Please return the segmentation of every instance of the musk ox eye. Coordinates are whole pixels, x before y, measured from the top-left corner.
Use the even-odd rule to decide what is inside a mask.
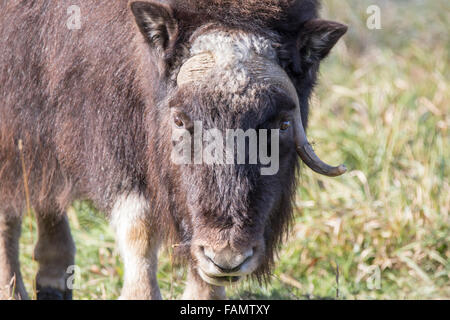
[[[281,131],[285,131],[289,129],[291,125],[291,122],[289,121],[282,121],[280,124],[280,129]]]
[[[174,124],[179,128],[183,128],[184,126],[184,122],[179,116],[175,116],[174,119]]]

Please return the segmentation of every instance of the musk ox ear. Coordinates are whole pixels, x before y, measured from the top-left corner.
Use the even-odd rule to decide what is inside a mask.
[[[298,47],[308,55],[310,59],[322,60],[329,54],[331,50],[342,36],[347,32],[348,28],[347,26],[337,22],[318,19],[314,19],[305,23],[298,39]]]
[[[136,20],[137,25],[145,38],[151,47],[161,52],[168,50],[172,46],[176,39],[178,32],[178,24],[173,15],[171,8],[168,6],[158,2],[148,2],[139,1],[135,2],[132,2],[130,6]]]

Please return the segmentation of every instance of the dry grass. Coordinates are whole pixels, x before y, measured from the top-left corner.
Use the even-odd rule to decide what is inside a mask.
[[[292,235],[282,249],[272,283],[266,288],[246,281],[228,291],[234,299],[249,298],[296,299],[313,298],[370,299],[375,298],[420,299],[450,298],[449,228],[450,194],[448,162],[450,158],[449,146],[449,42],[448,38],[450,6],[448,0],[424,1],[378,1],[382,10],[382,30],[367,30],[365,10],[371,1],[351,0],[347,1],[325,0],[325,16],[347,22],[351,28],[348,35],[322,68],[321,83],[313,100],[313,111],[309,134],[316,143],[317,152],[331,162],[345,161],[350,169],[349,174],[336,179],[324,178],[304,169],[296,200],[298,211]],[[113,299],[119,295],[123,269],[115,248],[112,233],[102,218],[85,203],[77,203],[70,218],[78,248],[77,263],[81,269],[80,289],[75,294],[76,299]],[[179,298],[184,284],[184,271],[171,265],[169,255],[165,251],[161,258],[159,280],[165,298]],[[25,227],[21,249],[26,281],[30,289],[36,266],[30,260],[32,249],[29,240],[29,231]]]

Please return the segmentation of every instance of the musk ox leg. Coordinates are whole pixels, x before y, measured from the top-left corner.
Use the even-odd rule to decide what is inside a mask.
[[[202,280],[195,270],[191,266],[188,271],[187,284],[182,299],[185,300],[226,300],[226,295],[225,288],[209,284]]]
[[[124,263],[124,286],[123,286],[120,299],[127,300],[161,300],[161,295],[157,280],[157,255],[161,243],[158,231],[153,227],[149,221],[149,211],[148,204],[144,197],[136,193],[132,193],[119,197],[114,206],[111,217],[111,223],[116,233],[116,241]]]
[[[29,299],[25,289],[20,271],[19,256],[19,240],[21,232],[21,218],[13,212],[5,211],[0,211],[0,300],[11,299]]]
[[[73,268],[68,268],[74,265],[75,249],[75,245],[71,235],[69,223],[66,215],[59,213],[41,213],[37,212],[38,232],[38,240],[34,252],[36,261],[40,264],[36,278],[37,300],[72,300],[72,277]]]

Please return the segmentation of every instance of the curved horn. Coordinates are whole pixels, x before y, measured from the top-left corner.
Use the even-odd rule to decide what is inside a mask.
[[[298,108],[297,114],[299,115],[297,120],[295,118],[295,138],[296,150],[298,154],[304,163],[310,168],[314,171],[320,174],[331,177],[336,177],[341,175],[345,173],[348,169],[344,165],[340,165],[336,167],[331,166],[323,162],[315,153],[312,147],[308,141],[306,135],[301,119],[300,108]]]
[[[315,153],[310,143],[308,142],[301,118],[300,103],[297,92],[291,80],[284,70],[278,65],[274,63],[254,58],[252,62],[253,66],[253,70],[261,80],[266,80],[284,89],[292,98],[296,104],[294,127],[296,150],[298,154],[304,163],[315,172],[326,176],[333,177],[339,176],[345,173],[347,169],[343,164],[336,167],[331,166],[323,162]]]
[[[188,83],[198,81],[205,77],[206,74],[212,70],[216,62],[213,53],[209,52],[205,52],[194,56],[189,59],[183,64],[177,77],[177,82],[178,86]]]

